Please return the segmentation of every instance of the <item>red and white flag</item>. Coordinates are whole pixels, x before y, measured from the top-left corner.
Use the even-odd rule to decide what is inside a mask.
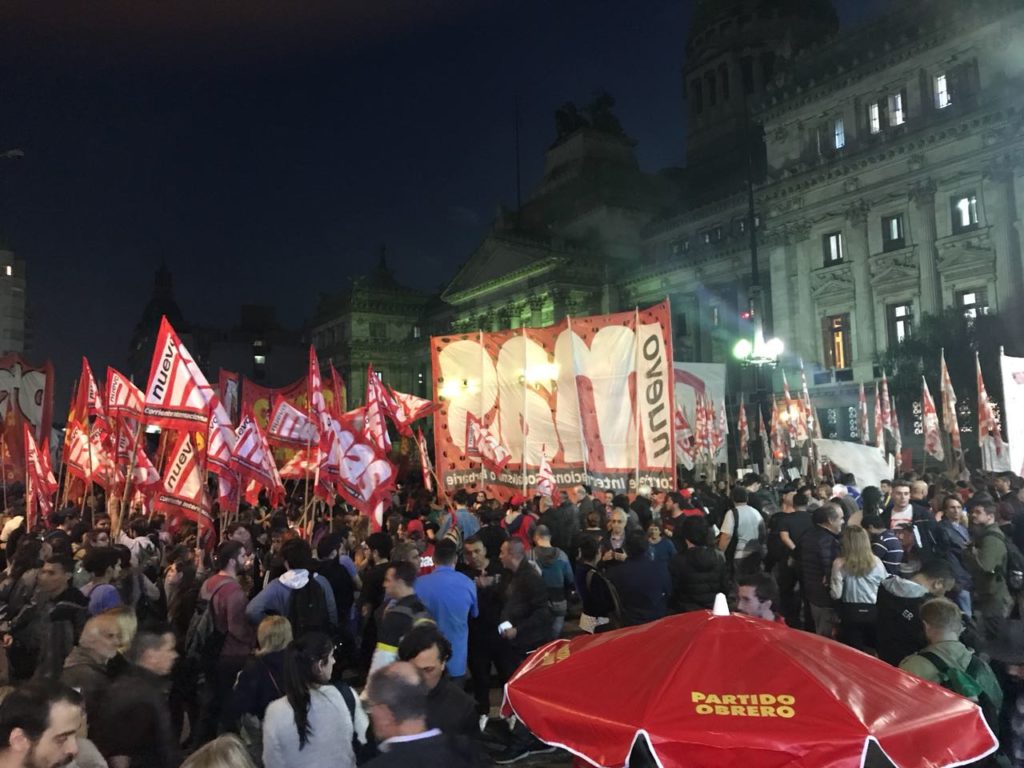
[[[895,445],[894,450],[897,468],[902,468],[902,437],[899,424],[894,398],[890,401],[891,425],[891,429]]]
[[[496,473],[502,472],[511,459],[511,454],[502,444],[497,436],[478,419],[467,413],[467,446],[473,446],[482,463]]]
[[[801,393],[802,405],[806,422],[808,436],[817,439],[821,439],[822,435],[815,408],[813,406],[811,400],[805,371],[801,362]]]
[[[802,412],[801,404],[792,398],[789,389],[785,371],[782,371],[784,397],[785,401],[785,411],[787,415],[786,424],[791,445],[795,445],[806,440],[808,436],[807,431],[806,417]]]
[[[220,511],[232,510],[238,507],[240,500],[240,479],[236,473],[224,470],[217,475],[218,487],[218,503]]]
[[[675,435],[675,443],[677,462],[682,465],[688,470],[692,470],[695,465],[694,447],[693,443],[694,434],[687,420],[681,403],[676,402],[674,421]]]
[[[26,488],[25,493],[27,508],[27,528],[31,531],[39,515],[45,520],[53,510],[53,495],[57,492],[58,485],[51,468],[45,439],[41,449],[37,445],[31,429],[27,423],[23,423]]]
[[[208,427],[208,443],[206,447],[207,460],[208,464],[206,469],[214,474],[231,473],[231,461],[237,439],[228,414],[220,402],[216,401],[212,405]]]
[[[420,455],[422,476],[425,490],[432,493],[434,489],[433,478],[433,468],[429,456],[425,439],[421,429],[417,429],[417,444]]]
[[[244,414],[236,431],[236,444],[232,459],[232,467],[242,479],[254,482],[266,489],[272,504],[277,505],[284,496],[284,488],[269,445],[259,426],[250,413]]]
[[[146,496],[152,495],[160,487],[162,479],[159,472],[146,453],[141,443],[135,447],[136,454],[135,464],[131,474],[131,482],[136,491]]]
[[[771,430],[772,452],[774,457],[777,461],[781,461],[789,456],[789,443],[787,439],[787,435],[782,428],[779,403],[773,399],[773,406],[771,418]]]
[[[347,409],[347,387],[344,380],[338,373],[331,362],[330,367],[332,395],[333,394],[331,407],[332,415],[337,418],[341,417]]]
[[[771,462],[772,449],[762,412],[760,403],[759,402],[757,407],[758,421],[758,433],[761,444],[761,448],[764,455],[763,459],[765,463]],[[762,471],[766,471],[766,467],[762,467]]]
[[[996,461],[997,457],[1002,457],[1005,448],[1001,433],[1001,429],[990,400],[983,379],[979,356],[976,351],[976,372],[978,395],[977,415],[978,425],[978,442],[982,457],[982,466],[985,471],[997,471],[1002,468],[1002,462]]]
[[[89,416],[99,420],[106,420],[106,414],[103,401],[103,396],[96,382],[87,359],[83,356],[79,390],[80,400],[85,407],[85,411]]]
[[[389,395],[381,380],[370,365],[367,372],[366,412],[365,417],[364,431],[382,454],[386,454],[390,451],[391,443],[387,428],[386,417],[394,418],[394,409]]]
[[[719,452],[726,444],[727,427],[725,403],[723,401],[717,409],[713,409],[712,416],[713,420],[712,433],[712,451],[711,456],[714,461]]]
[[[869,442],[869,423],[865,389],[862,381],[859,386],[858,401],[858,405],[857,428],[861,443],[867,445]]]
[[[950,436],[950,443],[955,460],[961,456],[961,438],[956,409],[957,399],[946,364],[944,357],[944,349],[940,354],[940,377],[942,420],[944,429]]]
[[[313,472],[319,461],[317,449],[312,449],[308,452],[304,448],[295,452],[293,456],[280,468],[279,474],[282,479],[297,480],[305,479]]]
[[[395,425],[403,436],[410,437],[414,436],[410,425],[417,420],[424,417],[438,408],[438,403],[412,395],[399,392],[390,389],[392,403],[394,407],[393,416]]]
[[[935,405],[929,390],[926,379],[922,375],[922,419],[924,439],[924,452],[940,461],[944,459],[944,451],[942,443],[938,416]]]
[[[240,378],[238,373],[221,368],[218,377],[218,392],[220,400],[231,423],[236,424],[239,419],[240,397]]]
[[[279,394],[275,399],[274,404],[267,427],[267,438],[271,443],[305,448],[309,446],[317,448],[319,444],[319,433],[316,425],[305,412],[297,408]]]
[[[341,475],[337,488],[340,495],[364,514],[369,514],[379,502],[385,501],[396,482],[396,469],[383,453],[359,430],[355,426],[342,421],[338,426],[337,435],[339,443]]]
[[[893,427],[891,411],[891,401],[887,379],[884,369],[883,371],[880,393],[881,399],[881,418],[883,430],[893,432]]]
[[[195,447],[190,431],[184,430],[179,433],[178,439],[165,469],[162,485],[153,504],[155,510],[171,515],[182,515],[198,524],[200,528],[207,527],[212,528],[213,522],[209,514],[209,502],[206,490],[205,478],[202,471],[202,458],[199,450]]]
[[[875,382],[874,424],[876,446],[882,453],[884,457],[886,455],[885,430],[879,384]]]
[[[748,459],[749,451],[749,430],[745,405],[741,395],[737,424],[738,438],[738,448],[739,460],[741,464]]]
[[[340,464],[335,423],[328,411],[322,388],[322,382],[317,355],[312,344],[309,350],[309,359],[307,383],[307,401],[310,405],[310,415],[317,429],[318,435],[319,460],[315,476],[315,493],[330,503],[334,501],[333,487],[340,478]]]
[[[553,498],[556,488],[556,481],[549,461],[547,457],[546,452],[542,446],[540,465],[537,472],[535,489],[538,495]]]
[[[152,360],[149,378],[144,395],[144,417],[147,423],[180,430],[204,431],[209,421],[211,408],[218,398],[216,393],[165,317],[162,319]]]
[[[93,473],[88,434],[78,423],[69,423],[67,433],[65,437],[65,449],[64,460],[69,473],[86,482],[91,479]]]
[[[133,384],[131,380],[115,369],[108,367],[107,372],[107,386],[106,409],[109,416],[137,419],[141,419],[143,414],[144,396],[141,390]]]

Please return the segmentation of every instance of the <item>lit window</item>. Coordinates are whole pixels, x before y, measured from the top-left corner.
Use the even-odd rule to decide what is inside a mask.
[[[712,327],[718,327],[720,324],[720,310],[718,305],[713,305],[711,308],[711,323]]]
[[[711,231],[709,230],[701,234],[702,239],[705,244],[709,244],[711,241]]]
[[[374,374],[378,380],[382,382],[384,377],[384,371],[380,369],[375,369]]]
[[[842,233],[838,232],[828,234],[823,237],[824,257],[824,261],[826,266],[843,261],[844,255]]]
[[[11,265],[6,265],[5,269],[6,273],[6,276],[10,277],[13,276],[13,266]]]
[[[988,315],[987,297],[985,289],[981,288],[961,291],[957,293],[957,304],[963,315],[968,321],[972,321],[980,315]]]
[[[835,119],[833,126],[833,145],[835,149],[842,149],[845,145],[845,130],[843,118],[841,117]]]
[[[905,239],[903,221],[902,215],[899,214],[882,218],[883,251],[889,251],[903,248],[905,244]]]
[[[949,93],[947,77],[945,72],[936,76],[934,82],[934,87],[935,105],[937,109],[943,109],[951,105],[952,101]]]
[[[412,333],[414,339],[418,339],[421,338],[421,328],[418,326],[413,326]]]
[[[826,367],[834,369],[844,369],[849,367],[851,355],[851,338],[849,313],[828,316],[823,320],[824,332],[824,346]]]
[[[254,348],[261,348],[265,345],[264,344],[263,340],[260,339],[254,340],[253,345]]]
[[[904,99],[902,91],[888,96],[889,116],[889,123],[890,127],[898,127],[906,122]]]
[[[952,199],[952,210],[953,232],[960,232],[968,230],[977,226],[979,222],[977,207],[977,198],[974,192],[958,197]]]
[[[870,134],[877,134],[881,131],[880,110],[880,106],[877,101],[869,106],[869,114]]]
[[[265,365],[266,361],[266,356],[261,354],[257,354],[253,357],[255,366],[261,366]]]
[[[913,321],[912,306],[909,304],[889,305],[889,338],[890,346],[894,346],[910,338],[912,329]]]

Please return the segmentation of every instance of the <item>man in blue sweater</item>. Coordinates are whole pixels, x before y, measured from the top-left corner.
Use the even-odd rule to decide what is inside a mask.
[[[433,558],[435,565],[434,571],[417,579],[415,583],[416,594],[436,621],[438,628],[452,646],[452,655],[447,664],[448,675],[457,682],[466,675],[468,644],[468,619],[478,617],[478,606],[476,586],[471,579],[455,570],[457,551],[456,543],[450,539],[442,539],[435,547]]]

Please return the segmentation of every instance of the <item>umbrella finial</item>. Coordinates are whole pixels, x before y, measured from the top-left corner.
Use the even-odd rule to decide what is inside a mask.
[[[718,616],[729,616],[730,612],[726,596],[722,593],[717,593],[715,599],[713,609],[713,615]]]

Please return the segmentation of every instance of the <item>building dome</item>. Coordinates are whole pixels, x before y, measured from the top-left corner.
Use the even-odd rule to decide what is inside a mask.
[[[797,48],[834,32],[838,26],[838,17],[830,0],[697,0],[692,19],[687,44],[687,58],[700,53],[701,48],[718,40],[734,38],[745,30],[758,33],[781,22],[788,24],[796,22],[796,27],[791,29],[799,34],[800,39],[792,41]]]

